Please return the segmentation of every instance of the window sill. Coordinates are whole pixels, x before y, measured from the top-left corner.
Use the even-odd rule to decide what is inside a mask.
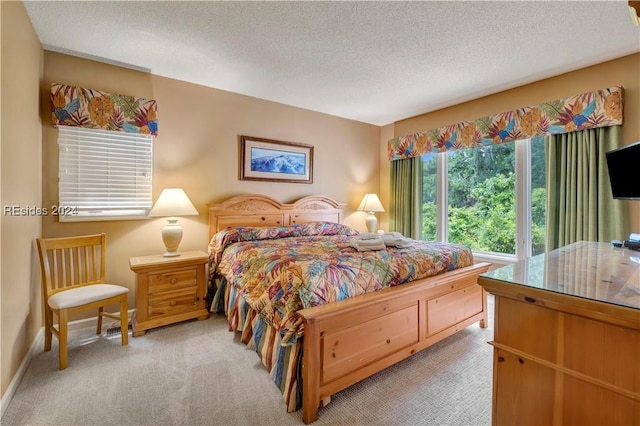
[[[479,262],[489,262],[493,264],[492,269],[515,263],[518,261],[517,257],[514,255],[498,253],[485,252],[477,251],[473,251],[474,261]]]
[[[58,221],[62,223],[63,222],[84,222],[107,221],[134,220],[143,220],[152,219],[147,215],[133,215],[129,214],[117,215],[85,215],[80,214],[76,215],[70,215],[58,216]]]

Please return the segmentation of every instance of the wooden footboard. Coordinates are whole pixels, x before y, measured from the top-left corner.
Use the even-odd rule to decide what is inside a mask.
[[[370,376],[394,364],[476,322],[480,321],[480,327],[487,327],[486,293],[477,283],[478,275],[488,270],[490,263],[478,263],[471,266],[403,285],[329,304],[299,311],[305,322],[302,372],[303,376],[303,419],[306,425],[316,420],[321,402],[337,392]]]

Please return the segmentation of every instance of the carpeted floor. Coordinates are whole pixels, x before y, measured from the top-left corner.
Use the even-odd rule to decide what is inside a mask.
[[[301,425],[301,411],[287,414],[282,396],[262,366],[256,354],[239,342],[237,336],[228,331],[225,317],[214,315],[206,321],[191,321],[155,329],[138,338],[130,337],[128,346],[120,347],[120,334],[96,336],[91,328],[74,331],[70,338],[69,367],[63,371],[58,371],[57,339],[51,352],[39,352],[34,358],[1,420],[2,425]],[[492,339],[493,309],[490,296],[490,327],[482,330],[476,324],[410,358],[335,395],[328,406],[320,409],[318,425],[489,425],[491,416],[492,348],[486,343]]]

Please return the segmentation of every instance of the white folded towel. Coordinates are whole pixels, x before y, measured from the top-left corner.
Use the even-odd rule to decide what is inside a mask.
[[[399,232],[387,232],[380,234],[381,237],[384,238],[406,238]]]
[[[411,241],[409,238],[405,238],[401,233],[397,232],[391,232],[380,235],[386,246],[399,248],[403,248],[411,246]]]
[[[406,238],[401,238],[403,239],[398,239],[389,241],[385,241],[385,245],[388,247],[404,248],[412,246],[411,245],[411,240]]]
[[[366,240],[354,239],[351,241],[362,246],[376,246],[383,242],[384,245],[384,241],[381,239],[370,239]]]
[[[405,248],[411,246],[411,239],[404,237],[400,232],[391,232],[378,234],[374,233],[363,232],[351,239],[350,246],[360,251],[381,250],[387,247]]]
[[[354,248],[359,252],[372,251],[384,250],[386,247],[384,243],[382,242],[381,241],[379,245],[373,245],[363,246],[357,243],[353,243],[352,246]]]
[[[361,240],[379,239],[380,237],[380,235],[376,233],[364,232],[363,232],[358,235],[355,237]]]
[[[386,248],[384,241],[381,238],[364,240],[356,238],[351,239],[350,246],[361,252],[363,251],[382,250]]]

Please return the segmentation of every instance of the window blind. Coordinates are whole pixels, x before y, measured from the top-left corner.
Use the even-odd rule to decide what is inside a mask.
[[[153,136],[149,135],[64,126],[60,125],[58,138],[59,152],[59,221],[76,221],[141,218],[146,216],[152,205],[152,170],[153,166],[152,149]]]

